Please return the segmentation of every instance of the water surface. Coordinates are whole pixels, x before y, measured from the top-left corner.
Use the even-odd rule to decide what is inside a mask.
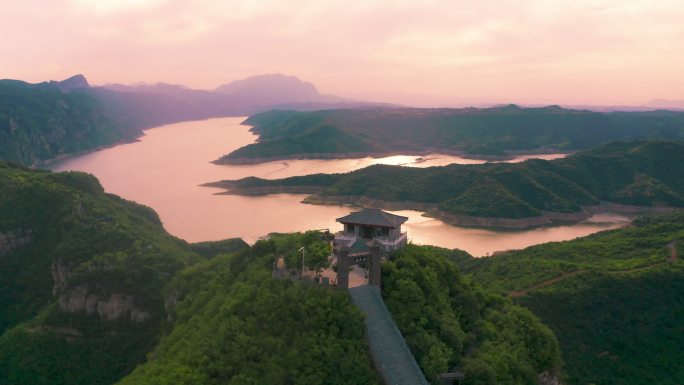
[[[454,163],[465,164],[483,163],[483,161],[438,154],[423,156],[395,156],[377,159],[370,158],[325,160],[291,160],[252,165],[215,165],[209,162],[240,147],[254,142],[257,137],[248,131],[250,127],[239,125],[245,118],[221,118],[208,120],[178,123],[147,130],[140,141],[105,149],[67,160],[52,167],[57,171],[74,170],[89,172],[97,176],[107,191],[152,207],[158,212],[167,231],[190,242],[240,237],[251,243],[271,232],[286,232],[319,229],[342,230],[334,219],[348,214],[351,208],[343,206],[324,206],[301,204],[304,195],[282,194],[260,197],[249,197],[213,194],[222,190],[198,186],[206,182],[255,176],[265,178],[279,178],[303,174],[345,172],[376,164],[398,164],[407,166],[424,167]],[[624,216],[609,214],[598,215],[582,223],[565,226],[548,227],[522,231],[496,231],[455,227],[438,220],[424,217],[417,211],[404,210],[392,212],[411,218],[405,225],[410,240],[416,243],[463,249],[478,257],[499,250],[516,249],[544,242],[566,240],[622,225],[629,220]],[[541,156],[546,159],[562,157],[563,153]],[[530,156],[521,156],[512,161],[523,161]]]

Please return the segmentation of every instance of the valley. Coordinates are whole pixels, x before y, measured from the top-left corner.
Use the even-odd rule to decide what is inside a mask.
[[[348,213],[353,208],[344,204],[330,205],[313,205],[301,203],[307,196],[299,194],[279,194],[263,196],[215,195],[223,190],[199,186],[214,180],[255,176],[266,178],[279,178],[321,172],[347,172],[378,164],[413,166],[417,170],[424,167],[453,163],[471,164],[484,162],[439,154],[425,157],[403,156],[375,158],[325,160],[296,160],[285,162],[273,162],[256,165],[216,165],[209,162],[229,145],[238,148],[256,139],[247,126],[241,125],[242,118],[223,118],[164,126],[146,131],[146,135],[138,142],[91,153],[58,163],[53,168],[58,171],[73,170],[88,172],[97,176],[108,191],[153,207],[169,232],[190,242],[208,241],[234,237],[241,237],[251,244],[271,232],[304,231],[310,229],[338,229],[335,219]],[[582,222],[513,232],[493,229],[479,229],[454,226],[440,220],[423,216],[423,210],[408,210],[404,207],[390,207],[396,213],[410,218],[407,224],[409,239],[420,244],[430,244],[451,248],[461,248],[477,256],[502,250],[516,249],[539,243],[568,239],[627,224],[631,214],[597,214]]]

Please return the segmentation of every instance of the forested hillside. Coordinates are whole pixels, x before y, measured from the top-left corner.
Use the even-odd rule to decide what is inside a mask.
[[[640,219],[635,221],[633,227],[603,232],[572,241],[543,244],[498,256],[478,259],[460,256],[454,258],[467,276],[484,287],[508,294],[515,302],[528,308],[556,333],[559,340],[569,384],[598,384],[625,385],[650,383],[679,385],[684,379],[681,363],[681,348],[684,344],[684,266],[680,260],[684,241],[684,213]]]
[[[464,278],[452,261],[455,255],[461,256],[465,254],[432,247],[408,245],[406,249],[383,265],[383,293],[386,303],[420,366],[429,380],[434,380],[439,373],[445,373],[454,368],[466,375],[465,384],[537,384],[541,376],[553,378],[560,374],[561,362],[558,344],[553,333],[528,311],[515,305],[509,300],[475,287]]]
[[[176,272],[201,260],[184,242],[167,235],[153,210],[105,193],[94,176],[80,173],[57,173],[34,171],[0,162],[0,310],[0,384],[108,384],[132,370],[155,344],[166,315],[164,303],[164,290],[168,281]]]
[[[62,156],[120,142],[133,140],[141,134],[137,127],[120,124],[109,116],[98,99],[86,93],[79,91],[71,92],[63,91],[59,84],[51,83],[31,84],[19,81],[4,80],[0,82],[0,160],[8,160],[31,165]]]

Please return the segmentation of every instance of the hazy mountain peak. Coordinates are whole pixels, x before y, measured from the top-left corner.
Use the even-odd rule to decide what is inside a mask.
[[[287,102],[316,101],[320,99],[321,95],[312,83],[303,81],[296,77],[275,73],[252,76],[244,79],[236,80],[230,83],[222,85],[215,89],[215,92],[226,94],[239,94],[251,97],[257,97],[261,99],[265,102],[275,101],[280,103]]]
[[[50,81],[49,83],[58,87],[61,91],[66,92],[73,91],[71,90],[90,88],[89,83],[83,74],[78,74],[61,81]]]

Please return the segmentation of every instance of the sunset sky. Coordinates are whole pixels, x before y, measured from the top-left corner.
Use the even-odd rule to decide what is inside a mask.
[[[657,98],[684,99],[684,1],[577,0],[559,1],[355,0],[195,0],[0,0],[2,19],[0,26],[0,78],[13,78],[36,82],[84,73],[92,84],[164,81],[208,89],[250,75],[279,72],[313,82],[323,93],[362,98],[426,104],[497,102],[623,105],[641,104]]]

